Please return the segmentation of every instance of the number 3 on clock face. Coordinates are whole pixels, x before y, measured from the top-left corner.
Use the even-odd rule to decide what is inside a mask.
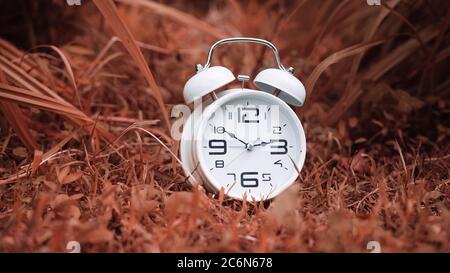
[[[199,164],[199,172],[209,186],[218,191],[223,187],[228,196],[238,199],[243,199],[244,195],[250,200],[254,199],[258,201],[272,198],[293,183],[298,176],[297,169],[301,169],[305,160],[306,146],[305,136],[301,123],[292,109],[280,99],[270,94],[256,91],[248,91],[244,92],[235,92],[225,95],[212,103],[206,110],[200,125],[194,149],[194,157]]]

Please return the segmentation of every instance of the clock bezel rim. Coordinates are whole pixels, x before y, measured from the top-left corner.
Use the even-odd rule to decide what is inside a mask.
[[[238,88],[233,88],[222,92],[229,92],[229,93],[220,97],[207,106],[202,114],[202,118],[198,127],[199,130],[193,144],[193,154],[194,162],[198,163],[197,169],[201,177],[205,179],[204,184],[208,184],[216,192],[220,191],[219,183],[205,168],[202,162],[206,162],[201,151],[204,149],[202,144],[203,134],[210,116],[220,107],[225,103],[239,97],[254,96],[254,95],[263,97],[263,100],[274,100],[280,107],[284,107],[291,118],[297,124],[298,134],[300,137],[299,143],[300,147],[300,155],[296,165],[299,171],[302,171],[306,156],[306,138],[303,127],[299,118],[291,107],[285,102],[279,98],[271,94],[257,90],[245,88],[245,91]],[[299,176],[299,174],[295,168],[288,180],[280,187],[276,191],[272,191],[268,196],[261,198],[255,198],[257,202],[271,199],[278,195],[292,185]],[[235,199],[243,200],[243,196],[234,195],[226,192],[226,195]],[[246,200],[250,200],[248,196]]]

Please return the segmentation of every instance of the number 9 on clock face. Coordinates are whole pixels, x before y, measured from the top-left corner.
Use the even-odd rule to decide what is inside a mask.
[[[249,91],[244,93],[240,92],[231,93],[215,101],[205,110],[203,118],[200,124],[193,155],[198,164],[198,170],[207,182],[206,186],[218,191],[223,187],[226,194],[237,199],[243,199],[245,195],[248,199],[258,201],[272,198],[292,184],[298,176],[298,170],[302,168],[306,152],[306,143],[303,128],[296,114],[286,103],[271,94],[255,91]]]

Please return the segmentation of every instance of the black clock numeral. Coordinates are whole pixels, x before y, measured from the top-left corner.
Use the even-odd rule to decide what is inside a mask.
[[[236,174],[234,173],[227,173],[227,175],[232,176],[233,176],[233,182],[236,182]]]
[[[209,148],[214,150],[216,151],[210,151],[209,154],[212,155],[225,155],[227,152],[227,145],[226,140],[211,139],[210,141],[209,139]]]
[[[224,165],[224,160],[216,160],[215,163],[215,167],[218,168],[224,168],[225,164]]]
[[[242,172],[241,175],[241,186],[247,188],[258,187],[259,183],[259,181],[257,177],[254,177],[258,175],[258,172]]]
[[[271,181],[271,173],[263,173],[262,176],[262,181],[266,182]]]
[[[275,165],[279,165],[282,169],[283,166],[283,164],[280,158],[279,160],[278,160],[273,163]]]
[[[259,123],[259,109],[256,107],[241,107],[243,108],[238,108],[238,122],[243,123]],[[250,113],[253,113],[253,117],[251,118],[249,118]]]
[[[271,140],[271,142],[276,144],[277,143],[281,143],[281,146],[280,144],[276,145],[271,145],[270,148],[274,149],[278,149],[275,151],[271,151],[270,155],[271,154],[287,154],[288,150],[287,146],[288,144],[287,140],[283,139],[279,139],[277,140]]]
[[[283,128],[280,126],[273,126],[273,134],[282,134],[281,129]]]
[[[213,126],[213,132],[217,134],[223,134],[225,132],[225,128],[222,126],[217,126],[219,127]]]

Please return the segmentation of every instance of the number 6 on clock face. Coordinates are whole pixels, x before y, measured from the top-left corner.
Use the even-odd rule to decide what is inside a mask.
[[[258,201],[272,198],[291,184],[298,176],[297,169],[301,169],[305,158],[306,144],[303,128],[294,111],[283,101],[272,95],[247,89],[245,92],[237,92],[229,94],[214,102],[205,110],[195,142],[193,155],[198,167],[201,177],[205,178],[206,186],[218,191],[223,187],[228,196],[240,199],[246,196],[250,200],[254,199]]]

